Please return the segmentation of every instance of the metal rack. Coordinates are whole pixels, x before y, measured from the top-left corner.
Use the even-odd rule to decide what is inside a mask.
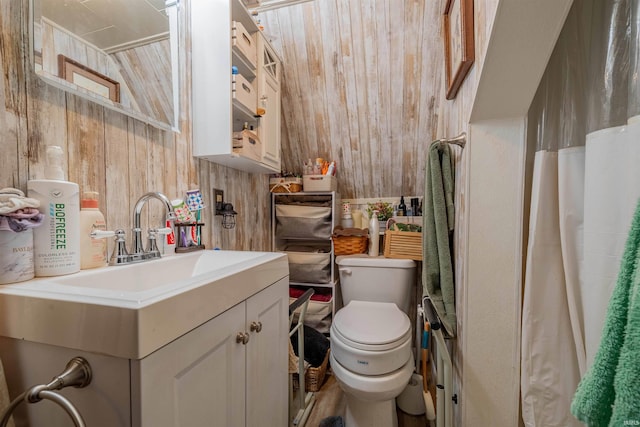
[[[289,335],[290,339],[294,334],[297,334],[298,346],[298,374],[299,378],[298,403],[298,407],[294,418],[291,424],[297,427],[303,427],[315,403],[315,392],[306,392],[305,375],[304,329],[303,325],[304,319],[310,298],[314,293],[314,289],[310,288],[305,293],[289,305]],[[291,374],[289,380],[290,385],[289,396],[289,402],[290,414],[292,411],[294,403],[293,379]],[[296,324],[292,327],[294,316],[299,307],[300,311]]]

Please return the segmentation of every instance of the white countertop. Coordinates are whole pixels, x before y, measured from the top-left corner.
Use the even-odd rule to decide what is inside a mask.
[[[132,359],[140,359],[288,275],[287,255],[270,252],[228,251],[204,250],[135,264],[82,271],[71,275],[37,279],[9,285],[0,285],[0,336],[3,336]]]

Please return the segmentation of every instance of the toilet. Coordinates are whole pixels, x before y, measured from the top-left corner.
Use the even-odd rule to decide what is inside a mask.
[[[395,400],[407,385],[414,370],[414,360],[412,352],[412,341],[411,322],[408,316],[411,293],[415,280],[415,262],[411,260],[356,255],[336,257],[338,266],[344,307],[335,314],[330,331],[331,348],[330,361],[335,378],[346,395],[346,413],[345,426],[350,427],[376,426],[385,427],[397,427],[396,405]]]

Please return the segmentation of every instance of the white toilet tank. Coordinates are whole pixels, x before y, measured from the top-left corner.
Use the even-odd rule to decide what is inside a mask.
[[[354,255],[350,256],[339,256],[335,259],[339,269],[340,285],[344,307],[352,300],[395,303],[401,310],[408,314],[411,295],[411,291],[415,283],[415,276],[416,262],[406,259],[392,259],[381,257],[371,257],[364,255]]]

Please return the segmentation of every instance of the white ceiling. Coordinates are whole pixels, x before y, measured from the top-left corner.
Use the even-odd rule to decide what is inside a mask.
[[[92,44],[108,52],[120,50],[151,41],[168,37],[169,31],[169,23],[168,18],[164,11],[165,7],[165,0],[41,0],[42,15],[58,25],[75,34]]]

